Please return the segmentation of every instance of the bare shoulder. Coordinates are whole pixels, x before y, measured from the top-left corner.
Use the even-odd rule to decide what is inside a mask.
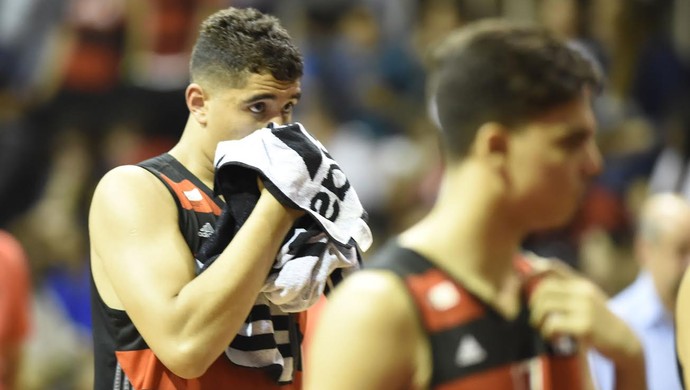
[[[177,227],[177,212],[175,202],[161,181],[143,168],[136,166],[120,166],[111,170],[101,179],[94,192],[89,213],[89,233],[93,263],[124,264],[125,254],[149,247],[148,243],[169,241]],[[99,268],[94,266],[94,273],[98,282],[101,273]],[[140,252],[136,257],[144,257]]]
[[[354,274],[338,287],[330,300],[329,306],[352,306],[356,310],[362,312],[364,318],[368,312],[372,312],[372,316],[380,323],[384,321],[391,325],[395,322],[403,325],[413,319],[415,312],[408,293],[401,279],[392,272],[383,270],[364,270]],[[383,312],[387,314],[384,316],[374,314]]]
[[[677,296],[677,302],[675,312],[678,325],[678,332],[683,333],[683,337],[689,338],[687,330],[690,323],[690,311],[686,310],[690,305],[690,270],[685,272],[681,281]],[[683,349],[687,349],[684,344],[679,343],[679,347],[683,347]]]
[[[179,230],[177,205],[164,184],[155,176],[143,168],[136,166],[122,166],[113,169],[101,179],[94,192],[89,217],[89,231],[92,271],[96,286],[103,300],[112,308],[129,310],[133,314],[145,295],[150,303],[165,296],[172,296],[193,277],[192,255]],[[137,273],[132,274],[131,269],[137,269]]]
[[[104,175],[99,182],[94,193],[94,199],[109,201],[116,201],[122,197],[126,199],[138,195],[142,196],[146,194],[153,195],[163,192],[164,188],[161,182],[152,174],[143,168],[132,165],[122,165],[114,168]]]
[[[676,346],[680,362],[683,369],[684,380],[687,382],[690,381],[690,348],[687,346],[690,345],[690,335],[688,331],[690,328],[690,310],[686,310],[690,305],[690,269],[683,276],[677,297],[675,312],[676,318]]]
[[[415,310],[401,280],[390,271],[364,270],[356,273],[339,286],[331,296],[319,321],[307,362],[305,390],[329,388],[333,390],[386,388],[393,389],[413,388],[416,383],[420,333],[418,329]],[[341,367],[350,367],[346,371]]]
[[[92,201],[90,213],[90,222],[91,228],[98,227],[100,222],[107,224],[119,222],[124,222],[128,219],[143,219],[153,217],[167,209],[173,210],[174,202],[162,182],[152,174],[143,168],[136,166],[127,165],[114,168],[105,175],[99,182],[95,190]]]

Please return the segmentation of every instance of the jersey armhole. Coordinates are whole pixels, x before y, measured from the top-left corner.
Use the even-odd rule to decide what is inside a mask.
[[[368,267],[363,268],[381,271],[386,271],[393,276],[399,285],[405,292],[406,298],[413,311],[415,319],[417,331],[421,332],[420,336],[423,338],[420,341],[424,343],[424,357],[420,359],[415,354],[415,368],[413,377],[415,381],[414,385],[423,385],[422,388],[428,388],[433,385],[434,369],[434,355],[432,349],[432,342],[430,334],[425,324],[425,318],[418,304],[414,293],[407,282],[407,276],[421,273],[431,267],[431,264],[419,254],[409,249],[400,247],[397,243],[393,242],[386,245],[384,248]],[[422,363],[427,363],[426,367],[421,366]]]

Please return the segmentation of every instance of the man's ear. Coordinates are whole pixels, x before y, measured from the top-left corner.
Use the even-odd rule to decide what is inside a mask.
[[[502,165],[505,161],[508,153],[509,143],[509,133],[507,128],[499,123],[493,122],[487,122],[480,126],[476,134],[474,144],[473,151],[479,158],[487,158],[494,164],[498,164]]]
[[[186,103],[190,113],[199,124],[203,126],[207,125],[207,109],[206,100],[207,96],[205,90],[198,84],[192,83],[186,88],[185,95]]]

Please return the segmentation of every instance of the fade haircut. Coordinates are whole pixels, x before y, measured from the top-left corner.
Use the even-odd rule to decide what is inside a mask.
[[[566,44],[542,28],[536,26],[515,24],[502,20],[490,19],[471,23],[453,32],[436,48],[431,59],[430,95],[432,114],[442,129],[444,149],[449,159],[460,159],[466,155],[479,127],[487,122],[497,122],[510,128],[526,123],[539,114],[575,98],[580,95],[583,87],[590,86],[597,91],[601,86],[601,75],[595,64],[584,52]]]
[[[260,12],[252,8],[237,9],[232,7],[217,12],[208,17],[201,25],[199,35],[193,49],[190,64],[190,73],[192,82],[235,88],[242,87],[250,73],[270,73],[275,79],[285,82],[297,81],[303,75],[303,58],[298,48],[293,44],[290,36],[275,17]]]

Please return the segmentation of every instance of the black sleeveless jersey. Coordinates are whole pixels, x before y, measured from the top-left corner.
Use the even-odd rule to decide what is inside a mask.
[[[543,339],[537,330],[530,325],[527,298],[533,284],[526,282],[519,314],[512,320],[507,319],[486,303],[474,295],[449,275],[429,260],[414,251],[390,243],[370,262],[365,264],[368,269],[385,269],[393,272],[402,279],[418,312],[419,319],[428,337],[433,364],[430,388],[439,390],[504,389],[580,390],[584,388],[579,359],[574,342],[570,339],[563,345],[552,345]],[[515,262],[516,270],[520,275],[529,276],[531,267],[525,259],[517,257]]]
[[[95,373],[94,390],[153,389],[161,390],[238,388],[267,389],[286,389],[269,380],[262,372],[234,365],[222,354],[201,377],[189,380],[178,377],[167,369],[150,350],[125,311],[113,309],[107,306],[99,296],[92,278],[91,283],[92,291],[91,298],[95,362]],[[191,251],[195,256],[205,240],[213,234],[217,219],[224,205],[222,201],[214,196],[213,192],[174,158],[167,153],[138,164],[160,179],[169,190],[178,207],[179,228]]]

